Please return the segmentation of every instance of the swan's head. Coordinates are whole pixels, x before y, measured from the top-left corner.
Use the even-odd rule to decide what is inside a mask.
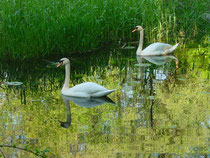
[[[143,29],[143,27],[141,26],[136,26],[134,30],[131,32],[134,32],[138,30],[138,31],[142,31]]]
[[[61,58],[58,65],[56,66],[59,67],[62,65],[65,65],[70,63],[69,59],[67,58],[62,58],[62,60]]]

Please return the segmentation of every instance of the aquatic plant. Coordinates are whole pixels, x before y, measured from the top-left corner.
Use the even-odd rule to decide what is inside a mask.
[[[140,24],[145,28],[145,40],[150,43],[158,40],[161,41],[176,43],[178,41],[185,39],[193,39],[197,37],[201,38],[209,31],[205,26],[208,22],[202,19],[202,14],[207,12],[207,1],[203,0],[199,0],[191,1],[187,0],[177,1],[155,0],[136,1],[134,0],[106,0],[102,1],[96,0],[87,1],[81,0],[76,1],[72,0],[66,0],[62,1],[56,0],[47,0],[43,1],[35,0],[9,0],[5,1],[0,1],[0,56],[16,59],[34,58],[42,56],[47,56],[56,54],[63,55],[72,52],[86,52],[93,49],[99,48],[108,43],[116,44],[120,41],[130,41],[137,39],[137,35],[131,33],[132,29],[135,25]]]

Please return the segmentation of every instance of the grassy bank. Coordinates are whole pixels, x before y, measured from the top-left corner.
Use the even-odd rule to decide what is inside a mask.
[[[28,58],[33,58],[55,54],[59,54],[63,55],[72,52],[86,52],[91,49],[99,48],[104,44],[109,42],[116,43],[120,40],[127,41],[137,40],[138,34],[132,34],[131,31],[135,25],[142,25],[145,29],[145,41],[152,42],[157,40],[174,43],[184,38],[188,42],[196,39],[201,39],[208,31],[206,26],[208,22],[202,18],[202,14],[207,12],[207,1],[203,0],[197,0],[193,1],[187,0],[178,1],[156,0],[147,0],[143,1],[129,0],[76,0],[42,0],[9,0],[5,1],[0,1],[0,53],[1,57],[17,58],[21,59]]]

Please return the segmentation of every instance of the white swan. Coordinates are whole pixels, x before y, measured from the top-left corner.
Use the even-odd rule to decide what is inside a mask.
[[[93,97],[102,97],[107,95],[116,90],[117,89],[109,90],[102,86],[92,82],[88,82],[79,84],[71,88],[69,88],[70,74],[70,63],[69,59],[65,58],[62,58],[57,66],[58,67],[62,65],[65,65],[65,81],[61,92],[63,95],[75,97],[84,97],[88,98]]]
[[[140,30],[140,39],[138,48],[136,52],[137,55],[151,56],[152,55],[165,55],[171,53],[176,49],[179,44],[178,42],[177,44],[173,46],[169,44],[165,43],[154,43],[150,45],[143,50],[142,51],[143,43],[143,30],[142,26],[136,26],[134,30],[131,32],[134,32],[138,30],[139,32]]]

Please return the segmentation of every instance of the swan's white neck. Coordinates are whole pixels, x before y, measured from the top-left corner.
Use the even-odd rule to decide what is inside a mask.
[[[136,52],[136,55],[141,55],[142,54],[143,40],[143,30],[141,30],[140,33],[140,37],[139,44],[138,48]]]
[[[67,90],[68,89],[69,89],[70,73],[70,64],[66,64],[65,67],[65,79],[64,84],[62,90],[63,91]]]

